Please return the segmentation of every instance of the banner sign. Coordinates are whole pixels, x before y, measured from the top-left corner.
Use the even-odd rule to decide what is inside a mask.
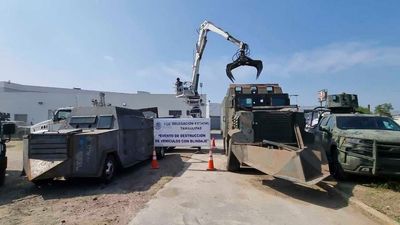
[[[165,147],[186,146],[195,147],[206,146],[210,145],[210,118],[158,118],[154,120],[154,143],[156,147]]]

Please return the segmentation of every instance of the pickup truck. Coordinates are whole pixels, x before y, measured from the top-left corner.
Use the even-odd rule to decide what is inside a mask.
[[[314,133],[315,145],[326,152],[329,164],[329,169],[332,176],[338,180],[345,179],[349,173],[376,176],[400,176],[400,126],[390,118],[381,116],[366,114],[355,114],[328,114],[323,116],[318,124],[318,126]]]

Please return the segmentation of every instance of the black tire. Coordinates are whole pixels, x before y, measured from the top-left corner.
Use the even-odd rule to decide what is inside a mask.
[[[33,184],[38,187],[47,186],[47,185],[52,183],[53,179],[52,178],[48,178],[46,179],[40,180],[36,180],[32,181]]]
[[[346,180],[347,176],[347,175],[344,171],[339,161],[339,156],[337,148],[336,147],[331,149],[331,158],[329,161],[329,169],[331,176],[335,178],[336,180],[341,181]]]
[[[230,140],[228,146],[227,166],[227,170],[233,172],[238,171],[240,168],[240,163],[239,161],[232,151],[232,140]]]
[[[7,161],[6,157],[4,155],[0,155],[0,186],[2,186],[4,184],[5,178],[6,173]]]
[[[112,155],[108,155],[105,160],[103,168],[102,177],[101,177],[104,183],[110,183],[114,177],[116,173],[116,169],[117,167],[115,157]]]
[[[2,186],[4,184],[6,171],[5,168],[0,168],[0,186]]]
[[[162,147],[158,147],[160,148],[156,148],[156,155],[158,160],[162,159],[166,156],[165,155],[166,148]]]

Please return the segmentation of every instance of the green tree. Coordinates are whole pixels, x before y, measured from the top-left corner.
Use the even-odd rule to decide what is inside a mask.
[[[364,114],[370,114],[371,113],[369,109],[368,108],[368,107],[359,106],[356,110],[358,112]]]
[[[382,103],[384,104],[377,105],[375,108],[374,112],[377,114],[385,116],[392,117],[392,116],[390,111],[393,110],[393,107],[391,103]]]

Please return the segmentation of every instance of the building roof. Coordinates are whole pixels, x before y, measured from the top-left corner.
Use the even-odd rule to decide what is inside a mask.
[[[0,81],[0,92],[26,92],[47,93],[62,93],[66,94],[87,93],[97,93],[102,92],[104,91],[92,90],[87,90],[76,87],[70,88],[47,87],[43,86],[25,85],[21,84],[13,83],[9,81]],[[107,94],[113,93],[116,94],[151,94],[150,92],[144,91],[137,91],[137,93],[132,93],[110,92],[103,92]]]

